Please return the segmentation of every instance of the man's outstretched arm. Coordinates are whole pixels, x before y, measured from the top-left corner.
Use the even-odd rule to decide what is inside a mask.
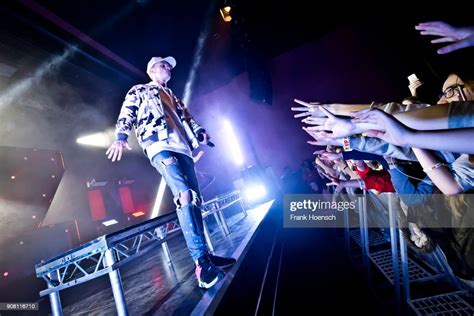
[[[116,139],[108,149],[106,152],[109,160],[110,158],[113,162],[121,160],[122,154],[124,148],[132,150],[127,141],[129,135],[130,135],[133,124],[136,122],[137,114],[140,101],[136,87],[132,87],[128,92],[122,105],[121,109],[116,125],[116,129],[115,133]]]

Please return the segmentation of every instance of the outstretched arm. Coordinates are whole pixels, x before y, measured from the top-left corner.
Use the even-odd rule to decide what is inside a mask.
[[[323,107],[335,115],[345,116],[349,116],[355,111],[359,111],[371,108],[380,108],[386,112],[391,113],[405,111],[407,107],[406,105],[393,102],[385,103],[357,104],[346,104],[336,103],[324,104],[317,102],[311,102],[309,103],[298,99],[294,99],[294,102],[304,106],[302,107],[292,107],[291,110],[299,113],[294,115],[295,118],[308,117],[310,116],[314,118],[322,118],[326,116],[325,112],[321,111],[320,107]]]
[[[418,148],[423,148],[433,150],[470,154],[474,154],[474,148],[472,145],[472,141],[474,138],[474,128],[466,128],[462,129],[441,130],[425,131],[412,130],[406,134],[406,144],[411,147]],[[376,134],[371,134],[371,136],[377,137],[384,132],[376,132]]]
[[[308,117],[306,116],[319,117],[326,117],[325,113],[320,110],[320,106],[322,105],[331,112],[336,115],[342,115],[349,116],[351,111],[358,111],[370,108],[370,104],[341,104],[337,103],[329,104],[323,104],[316,102],[311,102],[309,103],[298,99],[294,99],[294,102],[304,106],[300,107],[292,107],[291,110],[299,113],[294,115],[295,118]]]
[[[109,159],[113,162],[121,160],[122,154],[124,148],[131,150],[131,148],[128,143],[127,140],[131,132],[133,124],[136,122],[137,114],[140,103],[140,99],[136,87],[132,87],[128,92],[122,105],[121,109],[116,125],[116,129],[115,133],[116,139],[108,149],[106,153]]]
[[[336,185],[335,192],[336,193],[341,193],[343,189],[348,188],[361,188],[361,185],[359,180],[342,180],[335,178],[331,178],[332,182],[327,184],[328,185]]]
[[[451,128],[474,127],[474,101],[463,101],[461,102],[453,102],[448,105],[444,104],[440,104],[418,109],[402,112],[394,113],[394,117],[409,128],[415,128],[419,130],[434,130]],[[332,132],[327,137],[338,138],[363,133],[373,129],[377,130],[376,121],[363,119],[368,115],[377,111],[383,112],[382,110],[376,109],[368,109],[350,113],[356,118],[352,119],[346,117],[336,116],[322,106],[318,105],[318,110],[327,117],[308,117],[302,120],[305,124],[316,125],[305,128],[305,130],[315,132],[328,131]]]
[[[410,128],[415,128],[421,130],[446,129],[448,128],[448,121],[450,109],[450,105],[436,105],[428,107],[392,114],[396,119],[405,125]],[[376,113],[386,113],[377,109],[367,110],[352,113],[355,118],[351,121],[357,124],[355,126],[364,126],[358,124],[377,124],[377,121],[364,119],[368,116],[371,117]]]
[[[423,149],[415,148],[413,150],[424,170],[433,182],[441,191],[443,193],[447,195],[453,195],[457,194],[462,193],[462,189],[456,181],[453,173],[449,170],[447,166],[441,164],[439,160],[431,151]]]
[[[309,117],[302,120],[305,124],[316,125],[314,126],[304,128],[306,131],[319,132],[329,131],[332,133],[325,135],[332,138],[339,138],[362,133],[363,132],[373,127],[371,123],[360,122],[356,124],[348,117],[340,117],[336,116],[321,105],[318,110],[322,111],[327,117],[325,118],[319,118]]]
[[[407,126],[398,120],[398,117],[390,115],[378,110],[372,110],[359,117],[357,121],[365,122],[369,122],[377,126],[375,129],[368,131],[368,136],[380,138],[395,145],[411,147],[462,153],[474,154],[474,148],[472,145],[472,140],[474,137],[474,128],[447,129],[441,130],[416,130]]]
[[[415,26],[416,29],[419,30],[421,35],[429,35],[438,36],[438,38],[432,40],[431,43],[454,43],[447,46],[438,49],[438,54],[445,54],[453,52],[453,51],[472,46],[474,46],[474,27],[454,27],[444,22],[438,21],[433,22],[429,22],[421,23]]]

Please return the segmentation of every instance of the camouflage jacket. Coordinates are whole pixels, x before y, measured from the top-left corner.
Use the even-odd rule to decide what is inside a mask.
[[[130,134],[132,127],[135,127],[135,132],[139,145],[144,149],[154,142],[168,139],[167,124],[165,117],[163,106],[159,91],[161,87],[153,83],[147,84],[141,84],[133,86],[128,92],[122,105],[120,113],[117,121],[115,134],[117,140],[126,140]],[[188,140],[191,144],[193,142],[191,138],[197,137],[198,133],[206,131],[194,119],[181,101],[173,94],[169,88],[166,88],[168,93],[172,95],[173,100],[178,116],[189,125],[191,135],[187,134]]]

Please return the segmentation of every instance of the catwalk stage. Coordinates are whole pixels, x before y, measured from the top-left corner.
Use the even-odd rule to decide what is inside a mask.
[[[189,255],[180,229],[171,229],[166,237],[167,251],[157,242],[144,252],[118,268],[126,306],[117,307],[107,272],[96,278],[90,278],[83,283],[62,290],[57,286],[63,315],[114,315],[120,310],[131,315],[169,315],[173,314],[184,315],[194,314],[199,315],[205,314],[211,305],[215,304],[227,289],[254,239],[255,235],[273,202],[271,201],[243,212],[240,204],[234,204],[223,212],[227,225],[224,229],[222,224],[217,224],[216,217],[211,216],[205,220],[215,254],[223,256],[231,256],[239,260],[237,264],[226,272],[226,278],[209,290],[199,289],[194,273],[194,265]],[[93,241],[38,266],[37,271],[46,271],[40,269],[63,265],[55,271],[59,271],[59,279],[64,276],[63,285],[73,285],[74,281],[68,283],[68,279],[77,280],[84,276],[71,277],[73,265],[68,268],[63,263],[67,261],[72,262],[75,257],[91,255],[95,250],[87,249],[81,253],[81,248],[90,244],[100,251],[100,247]],[[105,236],[108,244],[113,244],[112,239],[128,233],[133,227]],[[91,269],[101,271],[101,256],[90,257],[100,263]],[[48,308],[43,298],[41,304],[41,311],[45,313]],[[147,227],[153,220],[134,227]]]

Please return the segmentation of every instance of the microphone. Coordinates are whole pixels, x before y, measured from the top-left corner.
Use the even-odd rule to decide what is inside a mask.
[[[204,139],[203,133],[199,133],[198,137],[197,138],[199,142],[202,142]],[[207,144],[210,147],[215,147],[215,144],[210,141],[208,141]]]

